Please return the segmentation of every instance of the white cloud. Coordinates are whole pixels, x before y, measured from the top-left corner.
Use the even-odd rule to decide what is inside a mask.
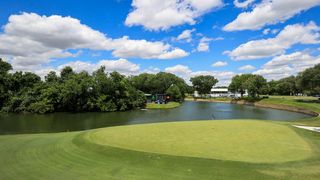
[[[239,8],[246,8],[247,7],[255,1],[256,0],[245,0],[241,2],[238,1],[240,0],[234,0],[234,5]]]
[[[192,29],[190,30],[185,30],[175,39],[180,40],[185,40],[187,42],[191,42],[192,40],[192,34],[195,30],[196,29]]]
[[[148,68],[143,70],[142,73],[155,74],[161,71],[160,69],[156,67],[151,66],[149,67]]]
[[[274,79],[278,79],[286,77],[291,75],[295,75],[299,72],[300,72],[315,65],[320,63],[320,56],[315,57],[305,52],[295,52],[290,54],[282,55],[275,57],[271,60],[265,64],[264,64],[262,68],[254,72],[255,74],[259,74],[265,76],[268,80]]]
[[[263,34],[266,35],[270,33],[270,29],[268,28],[267,28],[263,30]]]
[[[64,67],[68,66],[72,67],[74,71],[78,72],[82,71],[86,71],[90,73],[98,69],[102,66],[105,66],[107,72],[111,72],[116,71],[123,74],[128,75],[134,75],[139,73],[140,71],[140,66],[129,61],[125,59],[120,59],[118,60],[101,60],[96,63],[85,62],[81,61],[75,61],[64,64],[59,66],[58,69],[59,70],[63,69]]]
[[[284,28],[275,38],[264,39],[260,40],[255,40],[242,44],[235,49],[230,52],[225,52],[234,59],[237,60],[255,59],[273,56],[283,54],[285,50],[296,44],[316,44],[320,43],[320,27],[313,22],[311,22],[306,25],[300,24],[289,25]]]
[[[252,11],[248,12],[244,12],[238,15],[238,16],[235,20],[228,24],[223,28],[226,31],[250,30],[257,30],[267,25],[277,24],[275,23],[283,22],[297,14],[301,12],[309,9],[320,4],[320,0],[292,0],[288,1],[282,0],[263,0],[262,2],[254,7]]]
[[[209,46],[210,41],[214,40],[213,39],[205,37],[202,37],[200,40],[199,45],[198,43],[197,51],[202,52],[210,51],[209,50],[210,47]]]
[[[188,66],[181,65],[178,65],[174,66],[165,68],[165,72],[171,73],[181,76],[186,76],[192,72],[189,68]]]
[[[220,7],[223,5],[222,0],[151,0],[133,0],[132,4],[133,8],[133,11],[129,13],[124,23],[129,26],[135,26],[139,25],[143,26],[146,30],[166,30],[174,26],[181,25],[186,23],[192,25],[196,23],[196,19],[206,13],[210,12],[212,9]]]
[[[213,67],[219,67],[226,66],[229,64],[227,62],[223,61],[218,61],[212,64]]]
[[[189,84],[192,83],[189,81],[191,77],[193,77],[201,75],[211,75],[218,79],[219,81],[220,82],[216,85],[227,85],[231,82],[231,78],[236,74],[230,71],[192,71],[188,66],[180,65],[175,65],[177,66],[167,67],[165,70],[165,72],[173,73],[182,78]]]
[[[172,48],[169,44],[165,44],[162,42],[152,42],[144,40],[130,40],[129,37],[125,36],[119,39],[114,39],[111,44],[114,47],[114,51],[112,53],[115,57],[119,57],[128,58],[136,57],[146,59],[168,59],[179,58],[183,57],[188,56],[188,53],[181,49],[177,48]]]
[[[117,39],[108,38],[106,35],[83,24],[77,19],[70,17],[64,17],[56,15],[48,16],[43,16],[33,13],[24,13],[17,15],[11,15],[7,24],[3,26],[4,32],[0,34],[0,55],[7,57],[14,66],[15,67],[20,70],[34,69],[46,64],[55,59],[70,57],[76,57],[79,53],[72,54],[69,50],[78,50],[85,49],[111,51],[115,57],[125,58],[134,57],[149,59],[153,58],[158,59],[180,58],[188,55],[188,53],[181,49],[173,47],[171,45],[158,41],[152,42],[145,40],[130,40],[127,36]]]
[[[256,69],[254,66],[250,65],[244,65],[246,66],[242,66],[238,68],[238,70],[243,71],[250,71]]]
[[[273,34],[277,34],[279,31],[279,29],[274,29],[270,32]]]

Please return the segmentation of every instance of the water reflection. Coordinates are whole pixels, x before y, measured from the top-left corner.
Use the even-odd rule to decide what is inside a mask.
[[[288,120],[311,117],[309,115],[279,110],[262,108],[224,103],[198,102],[186,102],[181,106],[175,109],[163,110],[140,110],[124,112],[100,113],[55,113],[43,115],[33,114],[0,114],[0,134],[30,133],[51,132],[58,132],[82,130],[111,126],[146,123],[160,122],[177,121],[199,120],[220,119],[259,119],[282,120]]]

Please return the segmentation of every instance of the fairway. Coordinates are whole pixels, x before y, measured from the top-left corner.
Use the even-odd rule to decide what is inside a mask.
[[[291,127],[284,125],[262,121],[245,120],[239,121],[200,121],[186,122],[164,123],[124,126],[118,127],[113,127],[105,129],[99,129],[87,134],[86,138],[90,141],[98,144],[139,151],[172,155],[179,156],[184,156],[205,158],[248,162],[255,163],[276,163],[306,159],[312,156],[313,152],[309,144],[293,131]]]

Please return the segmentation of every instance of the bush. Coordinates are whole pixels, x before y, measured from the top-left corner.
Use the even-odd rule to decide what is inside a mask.
[[[36,102],[31,104],[28,108],[29,113],[30,112],[43,114],[46,113],[54,112],[54,108],[53,105],[43,101],[39,101],[41,102]]]
[[[170,96],[171,100],[179,102],[183,101],[183,96],[178,86],[174,85],[171,86],[167,89],[166,94]]]

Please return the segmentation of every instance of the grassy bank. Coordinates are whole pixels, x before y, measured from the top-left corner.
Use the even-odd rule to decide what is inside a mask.
[[[267,99],[264,99],[256,103],[260,104],[269,105],[267,104],[276,105],[281,105],[298,108],[301,109],[306,109],[317,113],[320,114],[320,103],[315,103],[311,101],[316,100],[316,98],[310,97],[305,97],[285,96],[272,96]],[[320,128],[320,116],[312,118],[308,119],[305,119],[293,121],[294,124],[304,125],[311,126],[319,126]]]
[[[289,108],[292,107],[291,111],[301,110],[305,109],[314,112],[318,114],[320,114],[320,103],[318,103],[312,102],[318,99],[314,97],[296,96],[268,96],[269,98],[262,99],[258,101],[253,102],[249,102],[257,105],[257,106],[261,105],[262,106],[268,107],[268,105],[270,105],[274,108],[282,109],[284,106]],[[295,124],[311,126],[319,126],[320,128],[320,117],[315,117],[313,118],[300,120],[291,121]],[[230,98],[226,98],[222,97],[220,98],[198,99],[196,101],[220,102],[223,102],[230,103],[232,99]],[[186,100],[194,101],[196,99],[192,98],[187,98]],[[239,103],[245,103],[245,101],[241,100],[240,99]]]
[[[165,123],[116,127],[77,132],[46,134],[14,135],[0,135],[0,157],[2,162],[0,166],[0,179],[258,179],[273,179],[277,178],[290,179],[317,179],[320,174],[320,134],[294,128],[288,125],[261,121],[195,121],[193,122]]]
[[[166,104],[164,104],[148,103],[146,107],[148,109],[169,109],[179,107],[181,104],[177,102],[170,102]]]

